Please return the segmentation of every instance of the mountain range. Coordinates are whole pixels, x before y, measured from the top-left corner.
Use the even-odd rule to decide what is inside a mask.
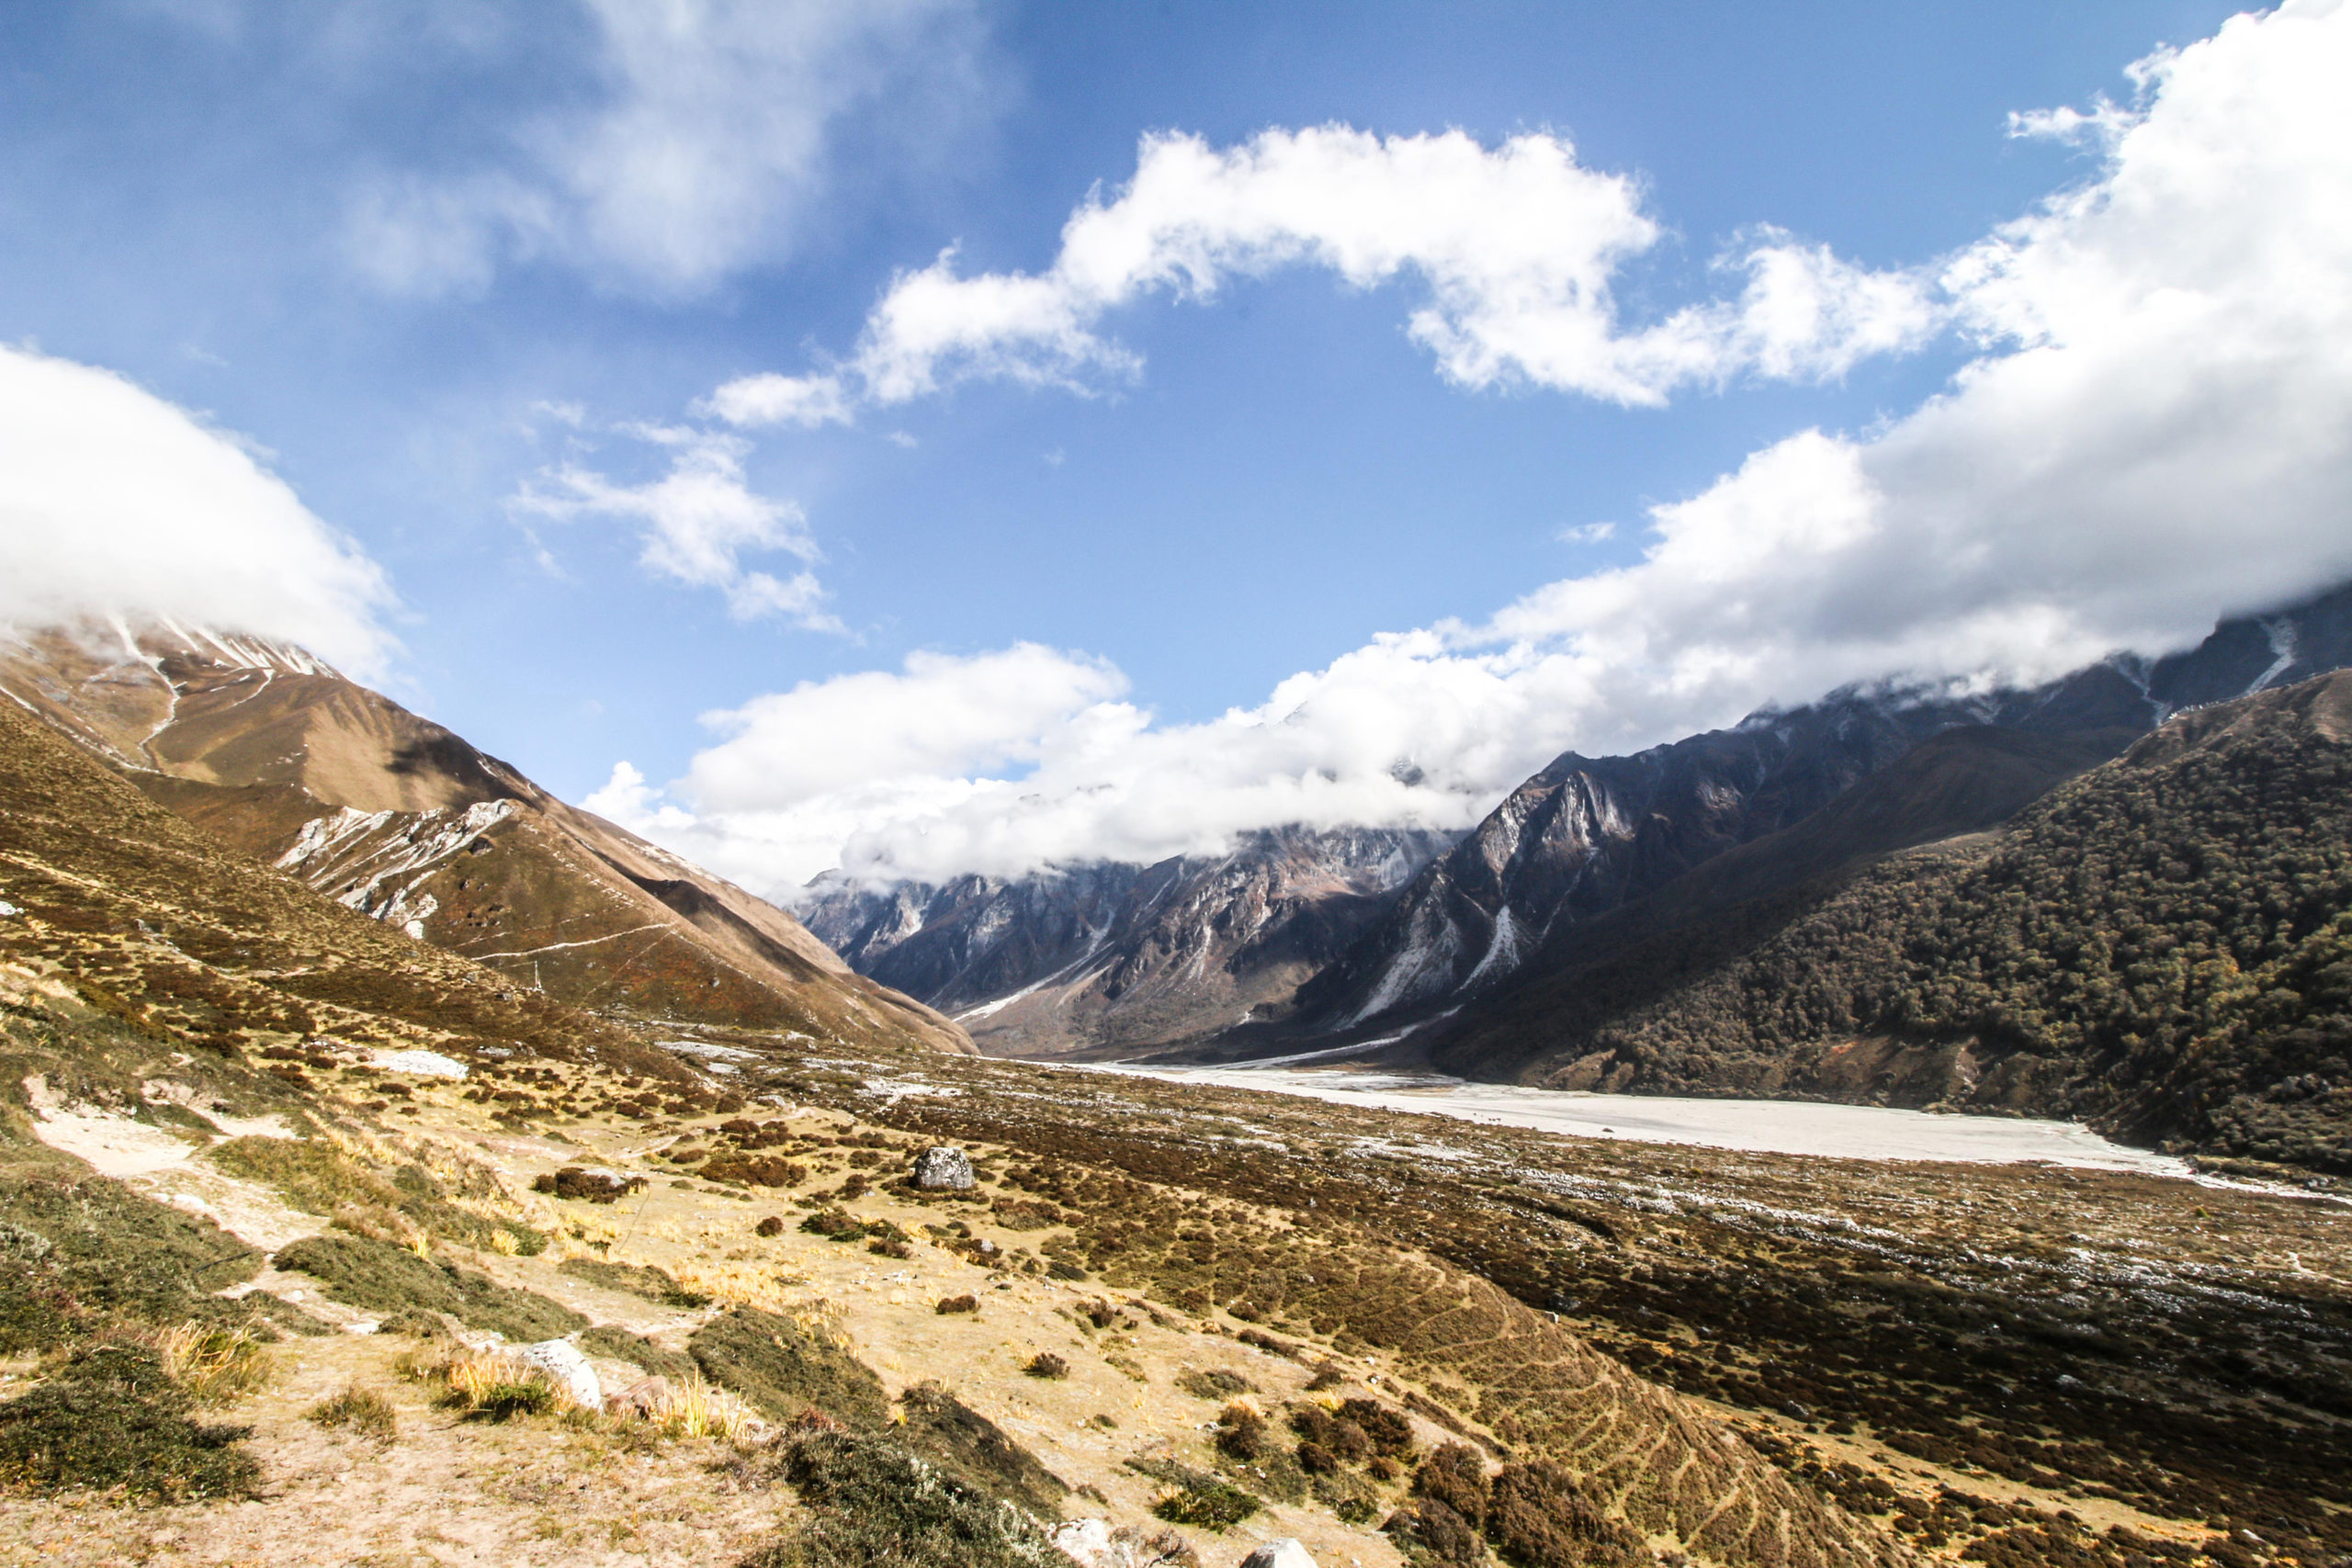
[[[2017,1043],[1957,1044],[1973,1025],[1945,1025],[1934,1044],[1888,1036],[1857,1048],[1852,1034],[1884,1022],[1836,1011],[1801,1046],[1834,1066],[1660,1071],[1599,1006],[1602,977],[1646,976],[1614,1005],[1662,1007],[1673,987],[1712,983],[1714,970],[1884,860],[1937,846],[1973,852],[2072,779],[2142,773],[2181,735],[2263,694],[2301,688],[2352,662],[2352,589],[2337,589],[2271,614],[2225,620],[2195,648],[2154,658],[2120,654],[2037,688],[1963,692],[1889,685],[1856,689],[1626,757],[1562,756],[1523,783],[1466,835],[1277,832],[1251,835],[1223,858],[1074,867],[1016,879],[867,889],[820,878],[803,908],[811,927],[858,968],[953,1011],[991,1052],[1236,1062],[1318,1053],[1572,1088],[1774,1094],[2096,1115],[2119,1131],[2289,1157],[2335,1157],[2319,1143],[2224,1131],[2211,1116],[2156,1113],[2080,1086],[2086,1060],[2028,1074]],[[2293,748],[2324,753],[2342,739],[2298,708],[2255,701],[2242,721]],[[2278,806],[2324,839],[2325,793]],[[2198,750],[2203,766],[2253,765],[2235,742]],[[1654,962],[1670,938],[1685,943],[1679,968]]]

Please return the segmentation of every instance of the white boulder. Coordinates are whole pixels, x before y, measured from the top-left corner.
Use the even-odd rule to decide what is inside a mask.
[[[1260,1545],[1243,1560],[1240,1568],[1316,1568],[1315,1560],[1296,1538],[1279,1538]]]
[[[915,1162],[913,1177],[917,1188],[930,1190],[967,1190],[975,1186],[975,1177],[969,1158],[961,1149],[942,1145],[925,1150]]]
[[[530,1344],[512,1352],[518,1359],[544,1372],[558,1390],[575,1404],[588,1410],[601,1410],[604,1397],[596,1372],[578,1348],[567,1340],[559,1338]]]

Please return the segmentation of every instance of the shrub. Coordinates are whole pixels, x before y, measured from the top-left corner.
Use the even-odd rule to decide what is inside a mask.
[[[1050,1352],[1038,1352],[1023,1368],[1024,1374],[1034,1378],[1051,1380],[1067,1379],[1069,1370],[1069,1362],[1059,1355]]]
[[[1153,1515],[1170,1523],[1197,1527],[1221,1532],[1259,1511],[1262,1501],[1253,1494],[1225,1481],[1194,1481],[1161,1497],[1153,1506]]]
[[[1245,1377],[1223,1369],[1188,1370],[1176,1380],[1179,1388],[1194,1397],[1208,1400],[1230,1399],[1234,1394],[1256,1393],[1254,1385]]]
[[[357,1235],[330,1235],[301,1239],[278,1251],[274,1261],[279,1269],[311,1273],[336,1299],[364,1310],[390,1314],[413,1309],[446,1313],[476,1328],[494,1331],[512,1340],[529,1342],[556,1337],[587,1326],[587,1318],[536,1292],[499,1286],[482,1275],[428,1259],[400,1247]]]
[[[879,1237],[867,1242],[868,1253],[900,1260],[911,1258],[913,1255],[912,1247],[905,1241],[885,1237]]]
[[[804,1328],[787,1317],[739,1306],[705,1325],[689,1339],[688,1352],[707,1378],[742,1395],[771,1420],[787,1423],[812,1407],[856,1428],[877,1429],[888,1420],[888,1401],[877,1378],[836,1339]]]
[[[865,1233],[865,1223],[835,1204],[819,1210],[806,1217],[798,1227],[802,1232],[821,1236],[833,1241],[849,1241],[862,1238]]]
[[[785,1228],[785,1222],[781,1216],[771,1214],[761,1219],[754,1228],[756,1235],[765,1238],[771,1238],[781,1235]]]
[[[1227,1405],[1219,1415],[1215,1443],[1218,1450],[1229,1458],[1246,1462],[1259,1460],[1267,1450],[1266,1424],[1262,1416],[1247,1404],[1234,1403]]]
[[[1401,1458],[1411,1454],[1414,1446],[1410,1423],[1400,1414],[1389,1409],[1368,1398],[1355,1397],[1343,1401],[1336,1413],[1340,1418],[1351,1422],[1361,1429],[1375,1451],[1385,1456]]]
[[[389,1444],[397,1438],[396,1412],[390,1399],[381,1393],[354,1385],[311,1407],[306,1417],[326,1429],[349,1427],[356,1433],[379,1444]]]
[[[1624,1525],[1602,1516],[1566,1470],[1546,1461],[1505,1466],[1492,1483],[1485,1529],[1500,1556],[1521,1568],[1630,1568],[1651,1562],[1641,1538]]]
[[[1461,1443],[1449,1442],[1437,1447],[1418,1469],[1412,1486],[1416,1495],[1439,1501],[1474,1528],[1483,1525],[1487,1515],[1489,1485],[1481,1459],[1475,1450]]]
[[[1428,1557],[1442,1562],[1464,1564],[1475,1563],[1485,1556],[1485,1546],[1477,1531],[1453,1508],[1437,1499],[1423,1497],[1397,1514],[1385,1527],[1411,1555]]]
[[[704,1164],[699,1174],[711,1180],[741,1182],[751,1185],[779,1189],[794,1187],[808,1179],[808,1169],[801,1164],[772,1156],[730,1154],[716,1156]]]
[[[782,1448],[780,1469],[810,1510],[809,1517],[790,1533],[744,1561],[740,1568],[848,1568],[888,1564],[891,1568],[1068,1568],[1068,1562],[1030,1516],[940,1472],[900,1445],[880,1437],[852,1434],[812,1424],[800,1427]]]
[[[1293,1429],[1303,1440],[1302,1447],[1311,1445],[1326,1452],[1334,1461],[1361,1462],[1373,1455],[1374,1444],[1363,1427],[1356,1422],[1312,1404],[1295,1409],[1288,1419]]]
[[[989,1494],[1009,1498],[1038,1515],[1050,1515],[1069,1487],[1007,1434],[935,1382],[925,1382],[907,1390],[900,1399],[906,1418],[898,1430],[899,1439],[950,1477]]]
[[[76,1489],[104,1490],[119,1487],[130,1496],[163,1501],[236,1496],[250,1493],[259,1479],[259,1466],[238,1445],[252,1428],[199,1424],[188,1416],[194,1400],[167,1373],[162,1357],[144,1346],[109,1341],[77,1351],[50,1382],[0,1406],[0,1482],[44,1494]]]
[[[969,1314],[978,1312],[979,1303],[977,1297],[970,1293],[939,1299],[935,1306],[935,1312],[940,1314]]]
[[[532,1183],[533,1190],[565,1200],[583,1201],[597,1203],[609,1203],[646,1187],[646,1179],[639,1177],[623,1178],[601,1172],[591,1172],[576,1167],[565,1167],[554,1172],[539,1175]]]

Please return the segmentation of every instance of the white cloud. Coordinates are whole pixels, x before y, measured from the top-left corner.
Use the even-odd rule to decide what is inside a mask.
[[[848,396],[838,378],[831,376],[790,377],[770,373],[744,378],[724,384],[695,410],[735,425],[795,425],[806,428],[851,422],[852,412]]]
[[[218,429],[111,372],[17,348],[0,346],[0,625],[38,626],[90,615],[165,615],[181,621],[297,641],[363,679],[382,674],[395,644],[384,623],[395,603],[385,574],[357,546],[311,513],[247,441]]]
[[[876,723],[859,750],[890,760],[774,789],[752,760],[805,744],[831,703],[851,708],[856,676],[791,694],[790,723],[769,724],[760,703],[669,792],[672,825],[707,860],[778,893],[831,860],[867,875],[1009,873],[1058,861],[1142,859],[1219,846],[1236,830],[1286,822],[1465,824],[1553,753],[1629,750],[1860,679],[2041,680],[2124,646],[2152,650],[2191,641],[2218,613],[2264,608],[2352,575],[2352,8],[2311,2],[2228,22],[2212,39],[2142,62],[2139,103],[2109,115],[2096,175],[1939,265],[1939,289],[1980,351],[1940,395],[1862,435],[1804,432],[1762,449],[1701,494],[1654,509],[1643,559],[1540,588],[1486,621],[1382,637],[1213,723],[1167,727],[1111,696],[983,707],[987,745],[967,739],[925,760],[919,739],[971,699],[955,682],[903,683]],[[1816,252],[1793,280],[1754,268],[1749,297],[1725,312],[1761,355],[1880,330],[1802,324],[1824,262]],[[1826,297],[1839,311],[1859,291],[1832,279]]]
[[[719,389],[711,406],[737,423],[808,422],[802,411],[819,388],[830,418],[851,400],[894,405],[976,377],[1076,388],[1136,373],[1139,362],[1098,330],[1106,313],[1154,292],[1206,299],[1230,280],[1300,265],[1326,268],[1357,289],[1415,277],[1426,293],[1408,326],[1448,378],[1470,388],[1522,382],[1630,404],[1655,405],[1680,384],[1717,384],[1742,373],[1809,379],[1837,376],[1863,355],[1915,345],[1939,324],[1924,280],[1906,274],[1871,274],[1770,231],[1754,237],[1735,264],[1749,275],[1738,302],[1692,307],[1646,329],[1624,330],[1611,288],[1619,269],[1660,239],[1632,179],[1583,167],[1564,138],[1524,134],[1489,150],[1462,132],[1385,138],[1340,126],[1267,132],[1222,152],[1190,135],[1147,135],[1133,181],[1108,204],[1091,197],[1069,220],[1054,265],[1039,275],[959,275],[954,251],[891,283],[847,364],[810,377],[754,376]]]
[[[545,470],[508,502],[516,514],[564,521],[594,514],[637,522],[642,544],[639,563],[649,572],[686,585],[720,589],[734,618],[747,620],[778,614],[808,629],[839,631],[840,622],[822,608],[827,594],[813,572],[803,568],[786,579],[744,566],[742,557],[752,552],[782,551],[811,564],[821,556],[797,504],[763,496],[751,489],[742,466],[751,446],[738,437],[684,427],[636,424],[623,433],[669,449],[670,470],[659,479],[634,485],[616,483],[597,470],[570,461]]]
[[[826,187],[835,144],[849,118],[888,107],[889,126],[868,128],[862,143],[878,143],[915,127],[943,136],[964,121],[974,100],[979,17],[968,0],[869,0],[849,6],[816,0],[580,0],[600,46],[593,102],[516,127],[508,165],[432,176],[411,171],[385,175],[356,194],[344,240],[358,270],[387,289],[425,294],[481,292],[503,265],[547,258],[582,267],[605,284],[660,298],[696,294],[746,266],[775,264],[795,249],[809,202]]]

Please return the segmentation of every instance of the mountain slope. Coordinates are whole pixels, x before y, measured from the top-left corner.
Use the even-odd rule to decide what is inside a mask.
[[[970,1049],[963,1032],[928,1010],[854,974],[788,914],[543,791],[512,768],[292,648],[171,626],[53,628],[0,644],[0,691],[119,769],[162,804],[355,908],[568,1002],[640,1016],[832,1033],[881,1031],[949,1049]]]
[[[2340,672],[2177,716],[2116,760],[2063,784],[1996,833],[1951,839],[1785,895],[1733,906],[1589,962],[1552,968],[1467,1010],[1433,1047],[1440,1064],[1562,1088],[1815,1096],[2085,1116],[2116,1136],[2352,1171],[2352,674]]]
[[[1224,857],[1179,857],[1148,867],[1111,863],[1038,874],[1013,881],[967,876],[943,886],[910,885],[879,891],[821,879],[803,912],[810,927],[862,972],[951,1011],[992,1055],[1036,1055],[1156,1046],[1216,1033],[1248,1016],[1279,1016],[1301,981],[1329,964],[1379,914],[1391,892],[1449,842],[1445,835],[1410,830],[1286,830],[1250,834]]]
[[[1571,929],[1669,886],[1717,856],[1795,825],[1936,735],[1973,727],[2059,739],[2074,754],[2069,767],[2031,766],[2045,788],[2070,772],[2114,754],[2178,708],[2293,681],[2352,661],[2352,589],[2338,589],[2273,615],[2224,621],[2198,648],[2152,661],[2117,657],[2038,688],[1958,696],[1895,690],[1846,690],[1804,709],[1758,714],[1739,725],[1628,757],[1589,760],[1570,752],[1522,784],[1450,854],[1430,864],[1369,935],[1299,992],[1298,1018],[1285,1035],[1414,1025],[1496,987],[1525,963],[1558,964]],[[1818,856],[1836,842],[1835,831],[1799,856],[1792,846],[1744,863],[1743,886],[1720,888],[1720,897],[1752,897],[1826,868]],[[1906,843],[1964,830],[1965,803],[1915,801],[1924,818]],[[2013,758],[2007,783],[1981,782],[2013,810],[2023,805]],[[1702,908],[1705,881],[1687,885],[1674,902],[1686,912]],[[1871,853],[1898,846],[1882,835]]]

